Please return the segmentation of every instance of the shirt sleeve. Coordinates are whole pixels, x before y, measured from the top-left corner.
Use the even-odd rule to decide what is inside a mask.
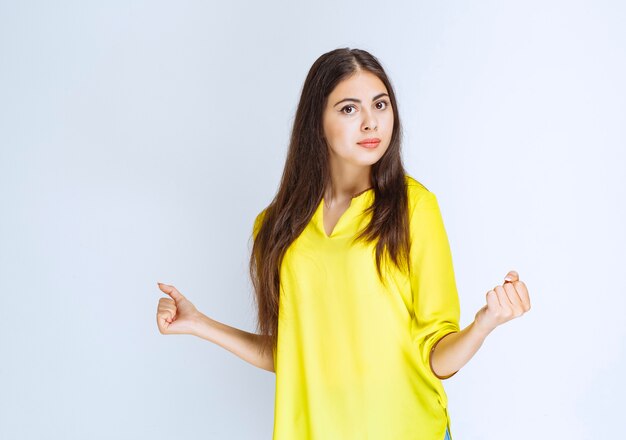
[[[428,366],[435,377],[445,379],[453,376],[456,372],[444,377],[437,376],[432,369],[431,358],[432,351],[439,340],[448,334],[459,331],[460,306],[456,284],[450,247],[437,199],[433,192],[427,191],[417,201],[412,213],[410,222],[411,236],[411,286],[415,316],[414,340],[417,345],[424,364]]]

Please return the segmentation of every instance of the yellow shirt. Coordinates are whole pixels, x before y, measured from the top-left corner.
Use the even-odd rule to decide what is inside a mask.
[[[323,199],[306,228],[287,250],[280,271],[280,294],[277,350],[274,354],[276,379],[273,440],[443,440],[450,420],[447,410],[447,397],[441,381],[430,368],[430,350],[438,340],[449,333],[459,331],[460,308],[449,244],[436,196],[414,179],[406,174],[409,199],[411,246],[411,277],[391,265],[383,273],[388,281],[384,287],[376,275],[374,243],[353,245],[349,242],[371,219],[362,212],[373,202],[374,192],[372,188],[352,198],[350,205],[340,218],[330,236],[326,235],[322,218]],[[253,232],[255,237],[265,210],[256,216]]]

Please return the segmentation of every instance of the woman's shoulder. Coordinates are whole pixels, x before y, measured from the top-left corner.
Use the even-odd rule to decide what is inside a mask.
[[[407,187],[407,193],[409,204],[409,211],[413,211],[417,205],[431,204],[436,201],[436,198],[433,192],[432,192],[422,183],[413,177],[405,173],[405,180]]]
[[[409,174],[405,174],[405,181],[409,190],[416,191],[428,191],[428,190],[425,185],[410,175]]]
[[[265,215],[268,208],[269,207],[265,207],[256,215],[254,220],[253,223],[253,230],[252,234],[255,239],[264,220]]]

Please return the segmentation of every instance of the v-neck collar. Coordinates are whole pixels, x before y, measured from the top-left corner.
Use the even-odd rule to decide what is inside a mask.
[[[313,216],[313,221],[325,239],[331,240],[341,236],[347,224],[363,213],[364,209],[368,206],[367,202],[370,201],[373,196],[374,192],[373,188],[369,188],[350,198],[350,204],[338,219],[330,235],[327,235],[324,225],[324,199],[323,196]]]

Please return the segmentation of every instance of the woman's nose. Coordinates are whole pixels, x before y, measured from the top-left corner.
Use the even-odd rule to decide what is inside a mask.
[[[369,114],[367,114],[364,119],[363,124],[362,126],[364,130],[374,130],[377,128],[377,124],[376,120],[373,115]]]

